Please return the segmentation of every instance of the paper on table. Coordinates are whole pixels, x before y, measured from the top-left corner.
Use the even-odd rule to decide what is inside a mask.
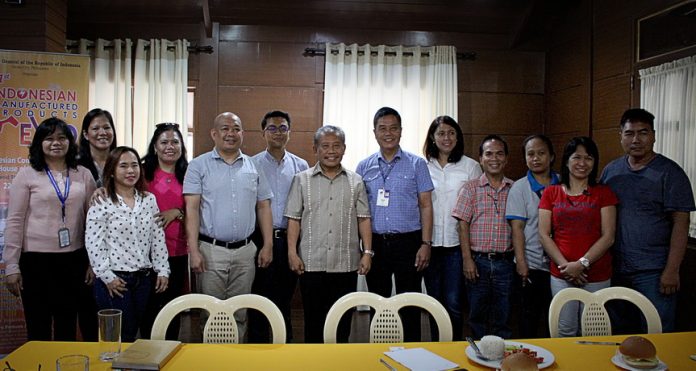
[[[458,364],[452,362],[442,357],[423,348],[412,348],[403,350],[383,352],[384,354],[411,370],[418,371],[425,371],[446,370],[458,367]]]

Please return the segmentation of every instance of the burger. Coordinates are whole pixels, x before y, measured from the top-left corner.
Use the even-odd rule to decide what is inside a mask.
[[[507,356],[502,360],[500,367],[502,371],[534,371],[538,370],[537,362],[534,357],[522,352],[514,353]]]
[[[619,347],[619,352],[626,364],[631,367],[641,369],[648,369],[655,368],[660,363],[656,357],[656,348],[650,340],[640,336],[630,336],[621,343]]]

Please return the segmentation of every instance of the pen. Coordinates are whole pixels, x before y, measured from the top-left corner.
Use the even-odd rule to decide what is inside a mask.
[[[617,342],[599,341],[590,341],[580,340],[575,342],[578,344],[589,345],[620,345],[622,344]]]
[[[397,369],[396,368],[392,366],[388,363],[382,358],[380,358],[380,362],[386,366],[390,371],[397,371]]]

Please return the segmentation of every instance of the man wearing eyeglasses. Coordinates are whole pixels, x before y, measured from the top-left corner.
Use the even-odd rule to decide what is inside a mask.
[[[284,215],[288,194],[295,174],[308,169],[308,163],[303,159],[287,151],[286,147],[290,138],[291,117],[288,113],[276,110],[266,113],[261,121],[262,134],[267,146],[265,150],[252,157],[258,169],[264,173],[274,194],[271,204],[273,219],[273,261],[267,268],[257,267],[252,292],[266,297],[275,303],[283,314],[287,331],[287,342],[291,340],[292,336],[291,315],[291,300],[296,287],[297,277],[290,269],[288,264],[287,231],[288,220]],[[249,341],[255,343],[265,343],[269,341],[269,330],[266,319],[258,312],[251,312],[249,318],[250,322]]]
[[[376,112],[373,121],[374,134],[381,150],[359,163],[356,172],[363,177],[368,196],[372,223],[374,256],[371,269],[366,278],[369,290],[384,297],[390,297],[392,290],[392,275],[394,275],[395,289],[397,294],[405,292],[420,292],[423,271],[428,266],[432,241],[433,212],[431,194],[434,188],[425,159],[400,149],[401,127],[401,117],[397,111],[389,107],[383,107]],[[405,341],[420,341],[420,311],[412,307],[401,310]]]
[[[235,113],[225,112],[216,117],[210,133],[215,145],[212,151],[202,154],[191,161],[184,179],[183,191],[186,204],[186,229],[191,268],[197,275],[201,292],[223,300],[237,295],[250,293],[255,273],[255,264],[265,268],[272,262],[272,227],[271,200],[273,194],[264,174],[258,170],[251,158],[242,153],[243,131],[241,119]],[[247,326],[246,309],[235,312],[240,338],[245,338]],[[257,248],[250,238],[257,220],[263,237],[263,246],[256,259]]]
[[[460,190],[452,215],[459,220],[459,235],[463,260],[463,271],[466,281],[470,309],[469,316],[469,323],[475,338],[491,334],[510,339],[512,334],[508,324],[510,308],[510,299],[515,269],[513,248],[511,242],[511,228],[505,217],[507,197],[513,181],[503,175],[508,159],[508,145],[502,138],[496,135],[488,135],[481,143],[479,149],[480,163],[484,172],[480,178],[466,182]]]

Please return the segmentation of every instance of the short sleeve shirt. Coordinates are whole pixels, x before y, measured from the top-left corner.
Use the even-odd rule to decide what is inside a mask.
[[[419,201],[420,193],[433,191],[433,185],[425,159],[399,149],[390,163],[385,160],[380,152],[375,153],[359,163],[356,171],[364,180],[367,192],[372,219],[372,228],[374,233],[382,234],[393,233],[406,233],[421,229]],[[377,202],[381,189],[389,193],[389,201],[387,206],[378,206]]]
[[[687,175],[677,163],[658,153],[655,158],[642,169],[634,171],[629,167],[627,155],[617,159],[607,165],[602,174],[601,181],[610,186],[617,196],[620,202],[617,208],[617,221],[616,236],[613,250],[615,254],[615,267],[619,273],[631,273],[664,269],[669,252],[672,226],[671,213],[675,211],[688,213],[696,210],[692,188]]]
[[[256,212],[256,205],[257,201],[272,199],[273,194],[263,173],[258,171],[251,158],[243,154],[230,164],[226,163],[215,149],[192,160],[188,167],[183,186],[183,193],[201,195],[200,214],[200,228],[199,232],[215,239],[226,241],[238,241],[248,237],[255,230]]]
[[[466,182],[459,193],[456,204],[452,212],[452,216],[469,224],[469,237],[470,247],[472,251],[488,253],[498,253],[511,251],[511,228],[505,219],[505,211],[507,199],[513,180],[504,177],[503,183],[499,189],[493,188],[484,173],[479,178]]]
[[[601,236],[601,208],[616,205],[618,201],[615,195],[608,186],[604,185],[589,186],[587,192],[577,196],[570,196],[566,194],[561,185],[549,186],[544,192],[539,204],[540,209],[550,210],[552,214],[551,223],[553,240],[564,257],[569,261],[576,261],[585,255],[590,248]],[[611,254],[608,250],[603,256],[591,265],[587,277],[589,282],[600,282],[611,278]],[[556,264],[550,264],[550,271],[553,276],[561,278],[562,276]]]

